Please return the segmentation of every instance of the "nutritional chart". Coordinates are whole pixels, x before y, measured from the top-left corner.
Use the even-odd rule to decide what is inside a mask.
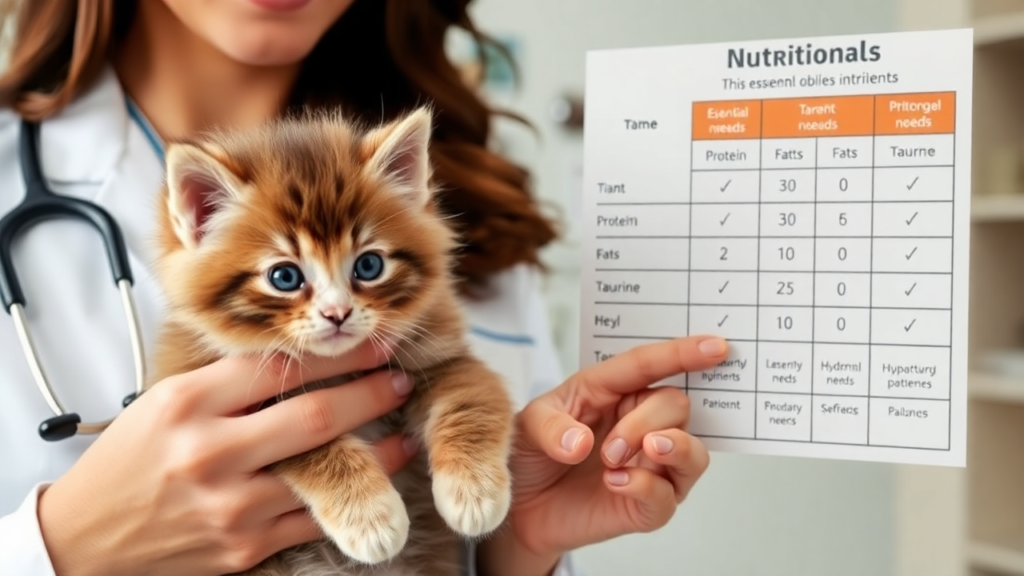
[[[693,431],[704,434],[802,441],[854,443],[944,449],[949,447],[949,381],[951,326],[955,94],[936,93],[695,103],[690,205],[688,284],[674,287],[687,296],[688,331],[723,334],[744,353],[732,365],[687,377],[695,404]],[[651,283],[663,284],[652,271]],[[914,426],[893,425],[910,419]]]
[[[687,130],[679,154],[686,157],[686,172],[670,193],[639,194],[625,182],[635,169],[616,179],[607,165],[590,172],[602,174],[590,181],[588,266],[584,278],[582,358],[585,363],[594,363],[639,344],[690,334],[717,334],[731,340],[730,359],[710,370],[680,375],[661,384],[685,388],[691,400],[690,432],[734,449],[767,442],[784,448],[751,451],[799,454],[801,443],[819,446],[811,455],[872,459],[870,452],[838,453],[843,447],[950,453],[963,441],[959,425],[961,370],[956,361],[963,348],[956,315],[967,300],[957,294],[955,275],[967,273],[961,212],[970,208],[957,160],[964,129],[957,125],[960,90],[946,89],[752,98],[696,98],[684,102]],[[653,120],[622,129],[652,133],[668,122]],[[661,135],[649,139],[660,144],[669,140]],[[898,452],[877,459],[899,460]]]

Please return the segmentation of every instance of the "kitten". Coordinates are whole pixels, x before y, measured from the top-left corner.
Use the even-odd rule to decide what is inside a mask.
[[[364,575],[447,576],[459,573],[459,536],[475,537],[494,531],[508,513],[511,496],[508,462],[513,432],[513,407],[502,379],[470,353],[451,272],[456,237],[433,204],[435,191],[428,153],[431,125],[430,112],[424,107],[378,127],[357,127],[338,115],[319,114],[277,121],[248,132],[219,131],[195,141],[172,143],[167,150],[167,176],[160,203],[158,272],[171,307],[158,347],[151,382],[202,366],[230,353],[265,356],[276,351],[336,356],[366,340],[398,340],[392,362],[413,380],[414,392],[402,408],[373,425],[272,467],[307,505],[329,538],[279,553],[247,573],[262,576]],[[425,449],[401,473],[389,479],[370,451],[368,443],[397,430],[415,436]]]

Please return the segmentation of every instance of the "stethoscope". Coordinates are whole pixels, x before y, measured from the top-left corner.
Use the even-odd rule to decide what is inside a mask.
[[[102,236],[115,283],[119,290],[127,320],[135,366],[135,392],[126,396],[122,403],[125,408],[143,391],[145,376],[145,362],[140,327],[132,292],[133,279],[123,235],[118,225],[108,212],[94,203],[77,198],[59,195],[48,188],[43,177],[38,150],[39,124],[23,120],[21,124],[19,147],[19,159],[26,190],[25,199],[0,219],[0,294],[5,310],[12,316],[21,346],[28,361],[35,382],[55,416],[42,422],[37,430],[45,441],[57,441],[79,434],[99,434],[114,420],[84,424],[79,414],[67,411],[57,398],[44,372],[27,326],[24,310],[26,303],[12,260],[12,247],[17,237],[28,228],[43,221],[58,218],[69,218],[82,220],[92,225]]]

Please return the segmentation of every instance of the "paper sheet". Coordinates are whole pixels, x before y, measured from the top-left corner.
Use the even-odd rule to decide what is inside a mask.
[[[959,466],[965,466],[966,368],[969,251],[973,34],[968,29],[594,51],[587,58],[583,199],[581,364],[587,366],[639,344],[690,334],[718,334],[731,340],[730,359],[713,369],[661,382],[686,390],[693,406],[688,429],[718,451]]]

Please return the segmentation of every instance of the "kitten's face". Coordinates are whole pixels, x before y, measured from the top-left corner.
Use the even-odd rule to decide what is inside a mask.
[[[167,291],[180,320],[199,330],[208,343],[224,353],[281,351],[337,355],[366,340],[401,339],[417,331],[417,319],[448,284],[449,254],[453,235],[431,208],[427,146],[431,117],[420,110],[403,120],[369,133],[358,133],[337,119],[278,124],[254,133],[221,135],[196,145],[172,145],[168,150],[168,183],[163,222],[161,269]]]

